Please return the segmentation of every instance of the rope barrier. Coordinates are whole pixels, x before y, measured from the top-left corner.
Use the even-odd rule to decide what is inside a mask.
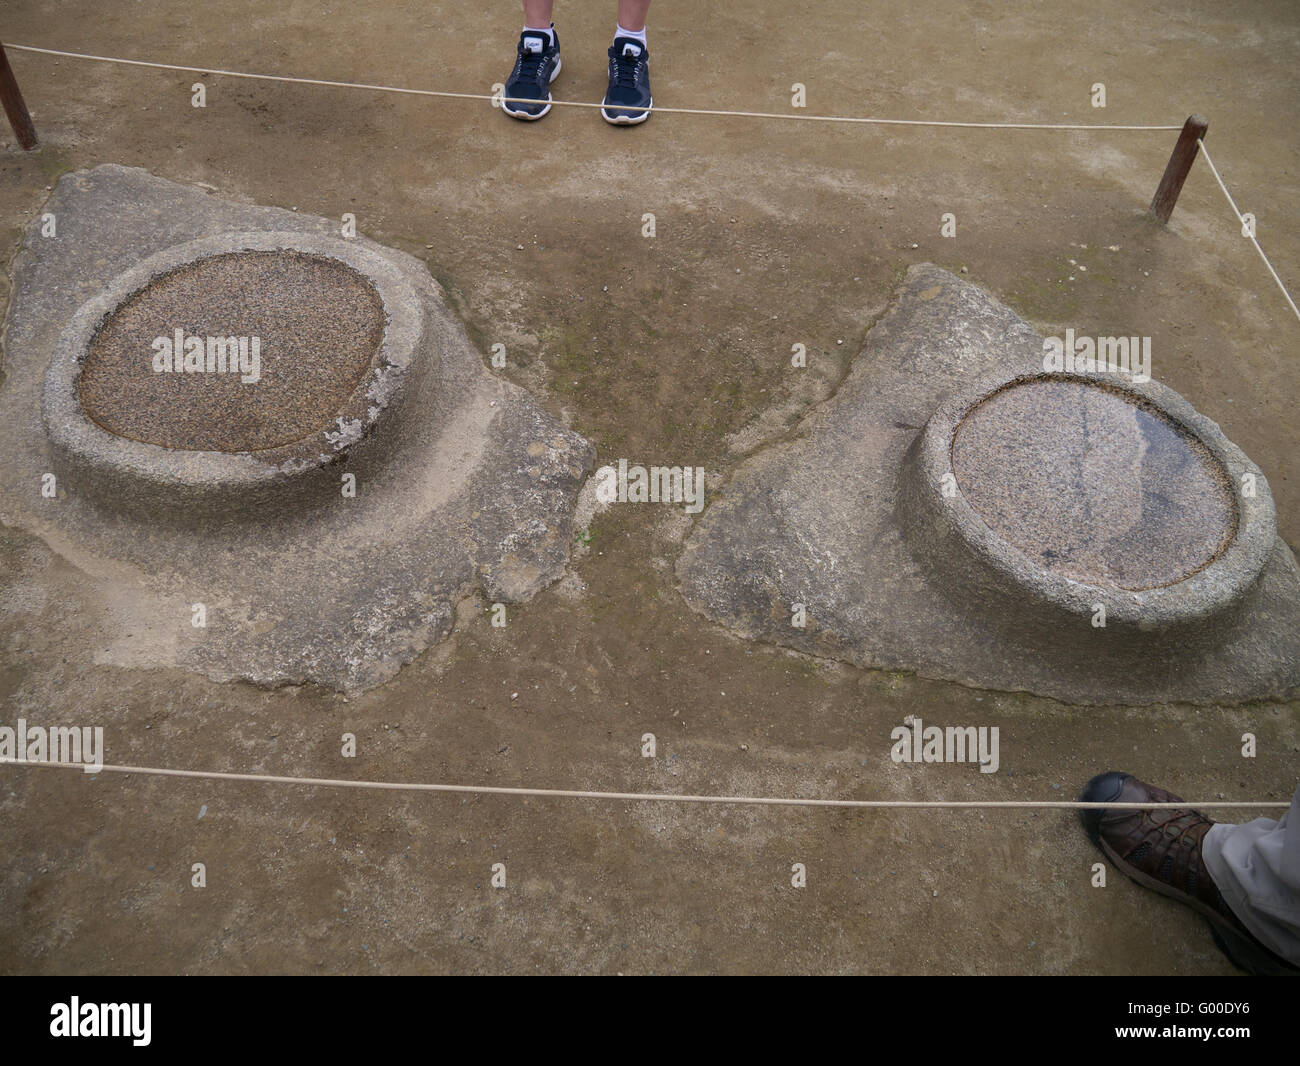
[[[1291,802],[1213,801],[1171,803],[1088,803],[1080,801],[977,801],[863,800],[647,793],[408,782],[364,781],[165,768],[104,765],[97,772],[354,789],[648,802],[870,809],[1152,809],[1171,808],[1286,809]],[[657,106],[653,111],[689,115],[811,121],[854,124],[985,129],[1088,131],[1178,131],[1178,125],[1122,125],[974,122],[765,112]],[[93,55],[10,43],[4,45],[9,50],[146,68],[247,79],[323,86],[429,97],[499,102],[517,100],[499,95],[423,89],[245,72]],[[1298,319],[1300,311],[1252,232],[1248,236]],[[1197,140],[1209,166],[1240,224],[1245,222],[1204,144]],[[0,765],[41,766],[86,771],[84,764],[0,759]],[[598,108],[598,102],[551,100],[552,106]]]
[[[1246,234],[1261,258],[1294,313],[1300,320],[1300,310],[1257,240],[1251,227]],[[1226,186],[1203,141],[1198,138],[1198,144],[1220,188],[1241,225],[1245,228],[1245,221],[1232,196]]]
[[[1105,803],[1074,801],[976,801],[866,800],[647,793],[408,782],[350,780],[104,764],[98,772],[152,776],[370,790],[608,800],[632,802],[656,802],[762,806],[820,807],[862,809],[979,809],[1147,809],[1203,807],[1245,809],[1288,809],[1291,802],[1221,801],[1166,803]],[[85,763],[30,761],[0,758],[0,765],[73,769],[86,772]]]
[[[431,97],[502,102],[536,103],[538,101],[487,94],[434,90],[243,72],[212,68],[161,63],[64,51],[5,42],[4,49],[86,60],[149,68],[228,77],[293,83]],[[1114,125],[972,122],[759,112],[662,106],[648,108],[628,107],[623,110],[652,110],[656,113],[794,120],[858,124],[1030,130],[1050,130],[1161,131],[1180,130],[1180,126],[1150,125]],[[551,105],[561,107],[600,108],[603,104],[583,101],[551,100]]]

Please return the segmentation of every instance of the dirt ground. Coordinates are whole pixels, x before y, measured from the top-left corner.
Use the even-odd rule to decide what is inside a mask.
[[[701,465],[724,476],[740,461],[727,439],[784,404],[787,422],[833,390],[906,266],[928,260],[968,276],[1046,331],[1152,336],[1155,375],[1217,421],[1270,477],[1283,537],[1300,542],[1297,323],[1199,160],[1168,230],[1143,216],[1176,134],[885,127],[661,114],[639,128],[609,129],[592,109],[558,108],[540,124],[514,123],[485,103],[181,74],[11,52],[44,145],[34,154],[0,146],[0,226],[11,250],[60,173],[111,161],[218,188],[220,195],[335,217],[354,211],[360,231],[426,260],[483,351],[504,343],[511,377],[598,445],[598,460]],[[1106,889],[1090,886],[1094,854],[1072,812],[790,810],[372,793],[9,768],[0,771],[0,971],[25,973],[508,972],[1232,973],[1198,917],[1111,874]],[[1071,799],[1094,772],[1123,768],[1192,799],[1288,799],[1297,780],[1299,705],[1084,707],[836,665],[734,638],[691,613],[673,586],[681,511],[617,506],[596,518],[572,580],[511,611],[506,629],[492,629],[484,604],[465,604],[455,636],[362,698],[306,686],[268,691],[167,671],[125,670],[99,664],[105,621],[84,610],[77,570],[27,532],[0,528],[0,721],[103,723],[111,762],[314,776],[705,793],[944,799]],[[1004,4],[823,1],[794,14],[771,0],[725,6],[655,0],[648,30],[658,105],[789,112],[792,83],[806,84],[809,113],[963,120],[1166,125],[1204,113],[1215,160],[1283,278],[1300,287],[1298,8],[1285,0]],[[521,19],[516,7],[419,2],[232,4],[10,0],[0,17],[0,40],[103,55],[369,83],[484,92],[508,73]],[[935,724],[999,726],[1002,769],[891,763],[889,733],[909,713]],[[560,2],[556,16],[565,54],[557,98],[600,100],[613,4]],[[807,345],[809,369],[789,368],[793,343]],[[358,735],[358,757],[340,758],[342,733]],[[1258,734],[1259,756],[1242,759],[1240,736]],[[658,758],[639,757],[644,732],[658,736]],[[192,863],[206,863],[207,888],[190,888]],[[207,83],[207,108],[191,107],[193,81]],[[940,237],[942,213],[957,215],[957,238]],[[507,864],[507,888],[488,885],[496,862]],[[790,887],[794,862],[806,864],[807,888]],[[1107,108],[1089,106],[1095,82],[1106,84]],[[656,237],[641,237],[643,213],[656,214]]]

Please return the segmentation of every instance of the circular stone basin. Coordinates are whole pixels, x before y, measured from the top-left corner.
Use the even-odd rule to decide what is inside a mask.
[[[252,514],[255,503],[295,506],[318,500],[341,476],[332,468],[367,446],[380,426],[399,416],[412,368],[423,365],[426,321],[424,298],[401,259],[364,242],[297,230],[218,234],[162,249],[112,279],[77,310],[59,335],[44,383],[41,417],[57,462],[76,493],[90,492],[114,507],[191,516],[224,513]]]
[[[288,250],[235,252],[206,258],[154,278],[106,316],[89,345],[78,384],[79,402],[93,421],[113,434],[171,449],[254,452],[292,444],[331,424],[380,351],[384,328],[383,304],[372,285],[357,271],[335,259]]]
[[[1104,606],[1106,625],[1152,630],[1210,620],[1246,595],[1263,572],[1276,543],[1276,516],[1271,492],[1262,472],[1206,418],[1178,394],[1156,382],[1103,373],[1051,373],[1009,370],[978,379],[940,404],[905,458],[898,513],[915,552],[940,572],[947,595],[981,606],[1016,611],[1027,627],[1095,626]]]
[[[1185,580],[1220,556],[1237,531],[1237,507],[1225,470],[1200,440],[1150,404],[1133,395],[1092,381],[1039,379],[1019,382],[972,406],[958,426],[952,443],[952,465],[958,488],[972,508],[996,534],[1048,571],[1089,584],[1131,590],[1153,589]]]

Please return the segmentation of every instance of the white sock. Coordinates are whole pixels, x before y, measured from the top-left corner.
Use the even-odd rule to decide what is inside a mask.
[[[550,27],[544,28],[540,28],[525,26],[523,32],[529,34],[542,35],[546,36],[549,42],[548,47],[553,46],[555,42],[555,37],[553,23]]]
[[[617,25],[615,37],[619,37],[630,38],[639,42],[643,50],[648,47],[645,28],[639,31],[632,31],[626,29],[620,25]]]

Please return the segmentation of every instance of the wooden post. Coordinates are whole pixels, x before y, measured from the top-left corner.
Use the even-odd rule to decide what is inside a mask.
[[[25,150],[30,151],[37,147],[37,134],[1,43],[0,44],[0,99],[19,144]]]
[[[1163,224],[1168,223],[1190,169],[1199,151],[1198,140],[1204,137],[1208,128],[1208,121],[1200,116],[1194,115],[1187,118],[1150,206],[1151,213]]]

